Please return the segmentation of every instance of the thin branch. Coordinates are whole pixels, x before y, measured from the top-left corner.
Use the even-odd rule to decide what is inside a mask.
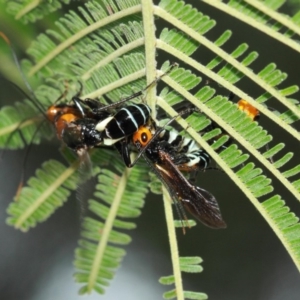
[[[258,10],[269,16],[274,20],[283,25],[289,29],[293,31],[298,35],[300,35],[300,27],[284,15],[276,11],[265,5],[262,1],[252,0],[243,0],[246,2],[250,5],[254,7]]]
[[[239,62],[219,47],[191,28],[173,16],[163,9],[156,6],[154,11],[156,15],[162,18],[197,41],[202,45],[206,47],[233,66],[235,68],[244,74],[263,89],[269,93],[287,107],[297,116],[300,118],[300,111],[298,107],[290,102],[282,95],[274,88],[261,79],[251,69],[246,67]]]
[[[99,271],[101,267],[104,254],[105,250],[107,246],[110,234],[113,227],[113,224],[116,218],[126,186],[129,177],[132,170],[125,168],[122,177],[121,177],[111,206],[102,231],[101,234],[101,238],[98,244],[95,257],[94,258],[88,281],[87,288],[87,292],[91,292],[95,286]]]
[[[270,27],[256,20],[233,8],[219,0],[200,0],[206,3],[236,18],[240,21],[245,23],[266,34],[284,44],[288,46],[294,50],[300,53],[300,47],[299,43],[276,31]],[[285,18],[283,19],[288,22],[289,28],[298,33],[300,31],[299,27]],[[245,0],[245,2],[252,2],[254,1],[249,1]],[[280,19],[284,18],[279,14],[281,18]],[[286,27],[287,25],[282,22]],[[261,4],[262,6],[262,2],[258,2]],[[270,11],[270,9],[267,10]]]
[[[93,72],[98,69],[105,66],[112,62],[117,58],[132,50],[141,46],[144,45],[144,38],[140,38],[119,48],[109,55],[101,60],[94,66],[84,74],[81,77],[82,81],[84,81],[88,80],[91,76],[92,72]]]
[[[219,124],[225,131],[242,145],[246,149],[254,156],[280,181],[300,202],[300,194],[293,184],[287,180],[279,170],[275,168],[273,164],[268,160],[257,150],[237,132],[222,119],[213,113],[207,106],[202,103],[193,95],[187,91],[183,88],[177,83],[168,76],[166,76],[161,79],[164,81],[176,91],[195,106],[212,120]],[[175,112],[171,106],[166,103],[164,104],[160,100],[159,104],[168,114]],[[205,146],[205,147],[200,143],[201,146],[203,146],[205,150],[209,152],[209,145]],[[219,159],[215,161],[219,163]]]
[[[141,0],[142,7],[142,11],[144,28],[145,46],[146,65],[146,69],[147,85],[149,85],[155,79],[156,75],[156,51],[155,47],[156,39],[155,33],[156,29],[154,21],[153,2],[152,0]],[[146,101],[150,107],[153,115],[152,116],[155,120],[156,108],[155,110],[156,85],[154,85],[148,89],[146,96]]]
[[[157,40],[157,47],[163,50],[186,63],[200,72],[210,78],[214,81],[219,83],[220,85],[229,90],[242,99],[244,99],[259,110],[263,114],[267,116],[270,119],[296,138],[300,142],[300,133],[294,128],[285,122],[261,104],[257,102],[251,97],[235,86],[227,81],[216,73],[210,70],[203,65],[197,61],[195,59],[191,58],[175,48],[160,40]]]
[[[76,171],[80,163],[78,159],[69,167],[45,190],[43,192],[37,199],[35,199],[34,203],[24,210],[20,216],[16,221],[15,224],[15,228],[20,229],[22,229],[22,225],[48,198]]]
[[[163,197],[165,213],[168,231],[169,242],[170,246],[171,255],[173,270],[177,300],[184,300],[184,297],[182,280],[180,268],[179,252],[177,242],[176,233],[173,215],[172,206],[172,201],[166,189],[163,186]]]
[[[267,222],[272,229],[285,247],[295,263],[299,271],[300,269],[300,261],[295,252],[292,244],[287,241],[276,224],[260,202],[258,200],[245,185],[237,175],[216,153],[200,135],[193,128],[189,127],[189,125],[184,119],[180,118],[177,122],[188,132],[197,143],[203,147],[216,162],[220,167],[231,179],[240,189],[252,203]],[[178,115],[179,114],[162,99],[158,97],[158,105],[165,110],[166,110],[171,117]]]
[[[96,22],[91,25],[86,27],[80,31],[73,35],[62,43],[58,45],[49,53],[40,60],[35,66],[31,68],[28,74],[30,76],[34,75],[38,71],[42,68],[58,55],[73,44],[85,36],[100,28],[125,17],[136,13],[141,11],[141,5],[137,5],[121,11],[100,20],[100,21]]]
[[[18,20],[23,16],[28,13],[32,10],[36,8],[39,4],[42,1],[38,0],[33,0],[27,4],[19,11],[15,17],[16,20]]]
[[[122,78],[96,90],[88,94],[84,95],[83,94],[83,98],[91,98],[93,99],[101,96],[115,89],[132,82],[136,80],[145,76],[146,74],[146,70],[144,69],[141,70],[136,72]]]

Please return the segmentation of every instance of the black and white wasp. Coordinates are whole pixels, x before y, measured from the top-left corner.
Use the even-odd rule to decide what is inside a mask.
[[[211,159],[209,155],[205,150],[200,148],[198,144],[192,139],[182,136],[176,131],[163,130],[158,136],[157,139],[161,142],[165,141],[169,146],[169,154],[174,154],[172,160],[179,170],[188,172],[193,171],[200,170],[204,170],[208,168]]]
[[[132,142],[143,156],[153,171],[159,178],[165,186],[174,202],[177,211],[182,222],[187,220],[184,208],[190,212],[193,216],[207,226],[213,228],[225,228],[226,224],[223,219],[216,199],[211,193],[199,187],[194,185],[190,182],[182,175],[181,170],[190,170],[200,166],[205,167],[209,160],[209,156],[204,150],[198,149],[192,147],[193,151],[189,153],[182,150],[177,152],[173,145],[178,142],[172,144],[166,136],[166,131],[160,136],[155,133],[157,129],[151,123],[140,127],[138,131],[133,134],[132,138]],[[181,145],[188,144],[192,145],[192,140],[177,137],[177,141],[181,140]],[[186,162],[182,162],[185,156]],[[157,135],[157,140],[154,136]],[[190,148],[188,146],[186,150]],[[191,154],[193,155],[191,160]]]

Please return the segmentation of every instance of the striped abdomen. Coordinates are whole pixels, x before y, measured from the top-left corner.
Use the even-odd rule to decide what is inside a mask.
[[[140,126],[146,124],[150,116],[151,110],[148,105],[142,104],[133,104],[119,110],[116,114],[112,116],[107,118],[96,125],[96,130],[102,133],[103,138],[106,145],[111,145],[115,143],[115,142],[133,134],[133,133],[137,131]]]
[[[199,145],[193,140],[189,138],[181,136],[175,131],[171,131],[165,130],[159,135],[159,139],[165,141],[172,146],[173,150],[172,154],[173,162],[180,170],[185,171],[190,171],[196,169],[203,169],[207,168],[210,162],[210,157],[208,153],[203,149],[201,149]]]

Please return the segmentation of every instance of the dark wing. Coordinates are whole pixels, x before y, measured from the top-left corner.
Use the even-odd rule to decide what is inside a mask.
[[[88,210],[88,200],[92,194],[91,191],[95,185],[96,181],[94,176],[93,178],[93,167],[92,163],[91,158],[87,149],[81,149],[77,151],[79,161],[78,174],[78,182],[76,192],[76,197],[78,201],[80,210],[80,216],[81,222],[87,214]]]
[[[199,187],[191,185],[190,190],[187,197],[182,198],[181,200],[184,207],[189,212],[200,221],[207,226],[213,228],[226,228],[226,224],[222,218],[220,210],[217,201],[213,195],[207,191]]]
[[[158,175],[168,190],[175,204],[180,217],[183,222],[186,217],[182,207],[183,207],[187,210],[196,218],[204,224],[212,228],[225,228],[227,224],[223,221],[217,201],[214,196],[207,191],[199,187],[192,185],[181,173],[177,167],[172,161],[172,157],[168,153],[161,149],[158,149],[158,155],[154,163],[148,151],[147,159],[148,161],[152,162],[152,167]]]

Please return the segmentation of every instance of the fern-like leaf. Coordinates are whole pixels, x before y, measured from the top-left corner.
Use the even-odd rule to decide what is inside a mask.
[[[173,269],[174,274],[160,278],[160,284],[168,285],[175,284],[175,289],[168,291],[163,294],[164,299],[207,299],[207,295],[203,293],[186,291],[184,290],[181,276],[181,272],[196,273],[202,272],[202,268],[199,264],[203,261],[200,257],[179,257],[178,244],[177,246],[175,227],[171,205],[171,200],[165,189],[163,189],[164,193],[164,200],[165,212],[167,221],[169,238],[170,246],[171,250],[171,254]]]
[[[71,1],[69,0],[63,0],[41,1],[37,0],[23,1],[10,1],[2,0],[7,5],[6,8],[8,12],[12,15],[18,20],[19,19],[24,23],[30,22],[34,22],[42,18],[48,14],[61,8],[62,7],[62,3],[67,4]]]
[[[70,189],[74,190],[77,186],[77,180],[74,172],[76,171],[78,163],[77,162],[67,168],[58,162],[53,160],[51,160],[43,164],[42,168],[36,171],[36,177],[29,178],[28,187],[22,188],[21,192],[16,202],[10,204],[8,211],[9,217],[7,223],[25,232],[31,227],[35,227],[37,223],[45,220],[59,207],[66,201],[70,194]]]
[[[299,165],[291,152],[286,150],[280,138],[270,135],[267,130],[251,120],[220,92],[207,85],[203,86],[201,74],[247,101],[293,138],[300,141],[300,133],[292,126],[300,117],[298,100],[291,98],[299,89],[297,85],[281,86],[288,75],[272,62],[268,62],[258,71],[254,64],[258,59],[258,52],[250,50],[248,44],[242,41],[229,53],[223,50],[233,33],[226,29],[213,42],[209,37],[217,22],[193,7],[177,0],[162,0],[157,6],[147,0],[137,0],[121,1],[107,0],[103,1],[88,1],[76,11],[71,11],[56,22],[56,28],[39,35],[28,50],[31,59],[23,62],[25,73],[44,81],[45,85],[38,88],[37,97],[42,106],[46,107],[55,101],[64,91],[64,82],[68,81],[70,88],[67,100],[79,90],[78,79],[84,87],[82,97],[98,98],[103,103],[114,102],[143,88],[167,70],[170,64],[166,62],[160,70],[157,66],[156,51],[160,50],[186,68],[176,68],[162,79],[167,86],[157,97],[156,86],[146,91],[145,101],[149,104],[156,119],[156,104],[171,117],[179,113],[174,109],[186,100],[201,111],[177,122],[183,129],[185,135],[190,135],[234,181],[269,224],[288,251],[296,265],[300,270],[299,244],[300,232],[298,218],[291,212],[272,185],[271,179],[264,175],[264,169],[280,181],[295,198],[300,199]],[[123,249],[108,244],[126,245],[131,237],[118,230],[133,229],[135,224],[119,218],[138,217],[146,193],[147,167],[125,171],[121,162],[113,159],[114,172],[101,168],[111,160],[109,152],[97,150],[93,162],[100,171],[99,183],[95,197],[103,200],[105,204],[90,200],[90,210],[94,215],[85,219],[81,241],[77,250],[75,264],[77,269],[76,280],[83,284],[81,293],[96,291],[103,293],[125,253]],[[76,163],[67,168],[51,160],[42,166],[35,177],[29,180],[29,187],[23,188],[18,202],[12,204],[9,209],[9,224],[26,231],[45,219],[66,200],[70,189],[76,189]],[[277,12],[283,1],[230,0],[225,1],[203,0],[207,3],[252,25],[299,52],[300,47],[294,36],[299,35],[299,12],[289,19]],[[29,142],[37,127],[36,116],[37,110],[28,100],[1,111],[0,132],[0,145],[18,148]],[[201,272],[198,258],[179,258],[174,227],[183,225],[179,222],[174,222],[170,202],[164,199],[172,254],[173,275],[163,278],[162,282],[175,285],[175,289],[165,294],[166,298],[206,299],[206,294],[184,291],[180,272]],[[33,21],[50,11],[50,3],[42,1],[35,9],[28,10],[28,2],[11,1],[10,11],[15,15],[21,12],[23,21]],[[236,86],[246,77],[260,87],[264,92],[255,99],[249,96]],[[195,59],[199,46],[213,53],[213,59],[206,63]],[[268,108],[271,98],[275,98],[285,107],[286,111],[278,112]],[[155,32],[155,21],[157,17],[163,19],[169,28]],[[155,180],[149,185],[157,194],[161,189]],[[8,142],[8,135],[17,128],[21,130],[12,137]],[[253,156],[259,164],[258,168],[251,160]],[[38,142],[42,134],[35,136],[34,142]],[[60,2],[53,0],[53,10]],[[24,115],[20,116],[20,110],[24,111]]]
[[[103,221],[94,220],[94,218],[85,218],[83,225],[82,238],[79,243],[79,247],[76,251],[76,256],[75,265],[79,272],[75,274],[76,281],[84,284],[80,291],[81,294],[89,293],[94,290],[101,294],[104,293],[104,289],[108,284],[108,280],[112,279],[116,269],[119,265],[125,253],[124,249],[110,245],[126,245],[132,240],[127,234],[119,232],[119,230],[129,230],[135,228],[135,224],[124,220],[128,218],[138,217],[143,206],[145,196],[147,192],[147,168],[145,168],[145,163],[133,169],[124,169],[123,162],[119,160],[115,160],[114,167],[118,170],[117,174],[107,170],[102,170],[99,176],[99,181],[95,195],[99,199],[105,202],[105,205],[94,200],[89,200],[89,210]],[[138,188],[135,184],[139,182]]]

